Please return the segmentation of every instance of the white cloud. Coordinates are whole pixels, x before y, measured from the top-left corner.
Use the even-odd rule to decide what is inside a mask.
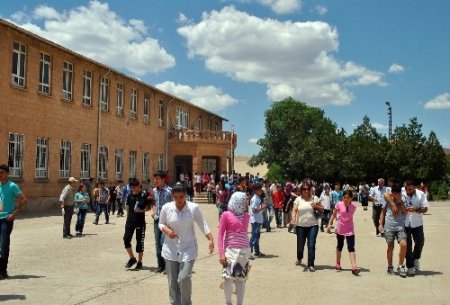
[[[314,105],[322,105],[329,104],[342,105],[349,104],[353,98],[353,94],[348,90],[348,86],[374,85],[384,85],[383,74],[352,62],[341,62],[334,57],[339,45],[337,29],[324,22],[295,22],[287,21],[283,22],[271,19],[262,19],[237,10],[232,6],[224,8],[220,11],[212,11],[203,13],[201,22],[180,27],[177,32],[186,39],[189,57],[199,57],[205,60],[205,65],[209,70],[221,73],[239,81],[261,83],[266,85],[268,98],[274,100],[285,99],[288,95]]]
[[[248,141],[248,143],[253,144],[257,144],[258,138],[250,138]]]
[[[168,81],[155,85],[159,89],[172,94],[176,96],[180,97],[198,106],[209,110],[213,112],[219,112],[224,109],[228,107],[237,103],[237,100],[227,94],[223,93],[221,89],[214,86],[205,86],[191,87],[187,85],[178,84]]]
[[[328,8],[326,6],[320,5],[316,5],[314,8],[315,12],[320,15],[324,15],[328,13]]]
[[[388,70],[389,73],[397,74],[401,73],[405,71],[405,69],[402,65],[395,63],[391,65]]]
[[[13,22],[26,29],[48,39],[96,60],[119,69],[124,69],[138,75],[161,72],[175,65],[175,58],[162,47],[157,40],[149,36],[147,28],[142,20],[133,19],[125,20],[110,9],[107,3],[102,3],[98,1],[92,1],[86,6],[81,6],[65,11],[58,11],[50,6],[40,5],[33,10],[31,19],[24,18],[24,12],[17,12],[11,16]],[[36,21],[42,21],[42,27],[38,25]]]
[[[371,123],[372,127],[376,128],[377,129],[388,129],[388,126],[378,122],[375,122]]]
[[[177,20],[176,20],[178,24],[183,25],[189,24],[193,22],[193,20],[189,19],[185,14],[181,13],[179,13]]]
[[[425,103],[424,108],[427,109],[450,109],[450,93],[443,93],[430,100]]]
[[[300,9],[302,4],[302,0],[257,0],[259,3],[263,5],[271,8],[275,13],[280,14],[284,14],[291,13]]]

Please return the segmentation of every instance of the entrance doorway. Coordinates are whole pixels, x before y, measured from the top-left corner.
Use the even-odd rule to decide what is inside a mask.
[[[180,178],[180,174],[183,173],[189,176],[189,180],[193,181],[192,180],[192,160],[193,160],[192,156],[188,155],[182,155],[178,156],[174,156],[174,182],[178,182]]]
[[[212,173],[215,172],[216,179],[220,178],[221,171],[220,166],[220,157],[214,156],[205,156],[203,157],[202,158],[202,172]]]

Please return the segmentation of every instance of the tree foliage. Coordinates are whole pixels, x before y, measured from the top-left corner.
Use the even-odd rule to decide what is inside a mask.
[[[261,147],[261,151],[250,159],[249,164],[253,166],[263,163],[268,163],[270,176],[288,178],[293,180],[311,177],[319,181],[324,180],[333,181],[338,180],[353,183],[361,181],[374,181],[379,177],[395,177],[399,179],[414,179],[424,181],[436,181],[445,178],[447,171],[447,159],[440,143],[435,133],[431,132],[427,138],[423,135],[422,126],[415,117],[410,119],[409,123],[396,127],[390,141],[373,127],[368,116],[364,116],[361,124],[354,129],[352,134],[348,135],[331,120],[325,116],[324,111],[288,97],[287,99],[273,103],[272,107],[265,112],[265,122],[266,132],[263,138],[257,142]]]

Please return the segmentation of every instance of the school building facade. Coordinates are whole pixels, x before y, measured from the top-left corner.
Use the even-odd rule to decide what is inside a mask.
[[[223,130],[223,123],[226,119],[152,86],[38,36],[0,18],[0,100],[0,163],[10,165],[10,178],[18,182],[30,201],[29,209],[41,209],[53,204],[69,177],[73,176],[80,179],[99,178],[109,181],[126,180],[132,176],[144,181],[151,178],[155,170],[166,170],[173,179],[182,172],[193,173],[197,172],[228,171],[232,168],[230,158],[237,141],[233,133]]]

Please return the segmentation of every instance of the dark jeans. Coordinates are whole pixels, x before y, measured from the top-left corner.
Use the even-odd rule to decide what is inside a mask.
[[[283,210],[284,209],[280,208],[281,209],[275,208],[275,213],[276,223],[278,227],[282,225],[283,211]]]
[[[304,248],[307,240],[308,254],[308,267],[314,266],[315,256],[315,248],[316,240],[318,233],[318,225],[310,227],[304,227],[298,226],[296,227],[297,235],[297,260],[302,260],[304,256]]]
[[[259,242],[260,238],[261,224],[259,223],[252,223],[251,226],[251,231],[250,246],[252,254],[254,250],[255,254],[259,254],[260,252]]]
[[[159,220],[155,220],[154,223],[154,227],[155,243],[157,259],[158,268],[166,269],[165,268],[165,261],[161,254],[165,236],[159,228],[158,226],[159,224]]]
[[[424,244],[425,239],[424,236],[423,225],[415,228],[405,228],[407,236],[407,242],[406,265],[408,269],[414,267],[414,259],[420,259]],[[414,250],[413,247],[413,239],[414,241]]]
[[[79,209],[79,211],[77,217],[77,221],[76,226],[75,228],[76,232],[82,233],[84,228],[85,221],[87,212],[87,209]]]
[[[70,235],[71,229],[70,229],[72,217],[74,212],[74,206],[64,206],[64,217],[63,232],[63,236],[65,236]]]
[[[100,215],[101,215],[103,211],[105,215],[106,224],[107,223],[109,222],[108,205],[107,204],[98,204],[97,207],[96,218],[95,222],[98,223]]]
[[[376,227],[376,233],[377,235],[380,233],[378,227],[379,229],[380,224],[379,220],[381,215],[382,210],[382,206],[380,205],[374,205],[373,208],[372,219],[373,217],[373,222]]]
[[[330,218],[331,212],[331,210],[329,210],[325,209],[323,213],[323,216],[321,220],[321,230],[323,230],[324,226],[327,226]]]
[[[5,219],[1,219],[0,222],[0,273],[6,273],[8,264],[10,249],[10,236],[12,232],[13,228],[13,221],[8,221]]]
[[[117,215],[123,216],[124,214],[123,206],[122,201],[122,200],[118,198],[117,201],[118,210]]]

